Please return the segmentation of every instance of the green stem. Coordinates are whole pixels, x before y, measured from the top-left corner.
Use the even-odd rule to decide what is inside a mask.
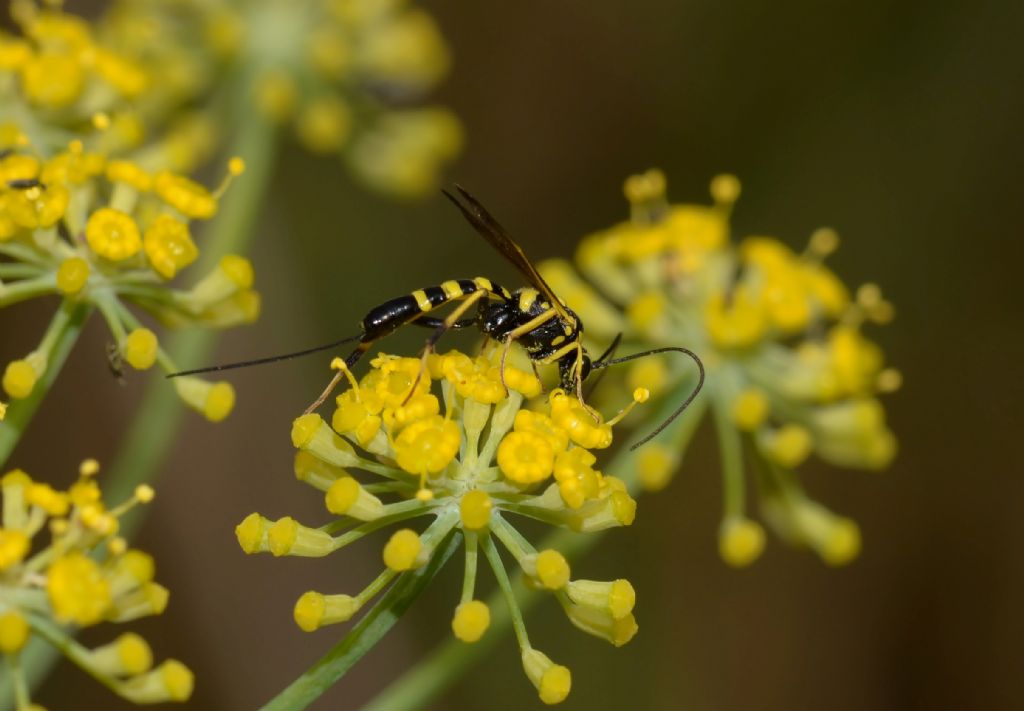
[[[521,608],[516,597],[503,562],[491,537],[485,536],[480,540],[480,545],[491,567],[499,586],[499,590],[505,601],[510,618],[520,649],[525,650],[530,647],[529,640]]]
[[[741,434],[732,420],[729,399],[722,382],[711,382],[710,386],[712,401],[712,410],[722,463],[723,483],[724,513],[726,517],[743,515],[745,507],[745,485],[743,461],[743,450]]]
[[[29,622],[33,630],[49,643],[55,651],[63,654],[73,663],[106,687],[117,693],[118,689],[116,680],[97,672],[91,662],[89,650],[79,644],[67,633],[66,629],[52,622],[46,617],[39,615],[33,615],[29,617]]]
[[[10,404],[5,418],[0,424],[0,469],[6,463],[11,453],[61,370],[83,327],[91,311],[91,306],[71,301],[65,299],[54,316],[43,339],[43,345],[48,347],[47,370],[36,383],[31,393],[27,398],[14,401]]]
[[[263,707],[263,711],[286,711],[305,708],[334,684],[386,634],[444,565],[460,544],[459,535],[452,534],[438,548],[426,566],[403,574],[381,599],[338,644],[290,685]]]
[[[511,613],[502,602],[501,592],[497,591],[488,602],[492,615],[489,630],[479,641],[471,645],[452,639],[442,643],[427,657],[411,668],[363,707],[360,711],[413,711],[425,707],[454,683],[470,666],[487,658],[487,651],[507,634],[512,625]],[[549,535],[539,544],[538,549],[554,548],[571,559],[582,555],[599,543],[605,533],[582,535],[561,529]],[[706,398],[699,398],[659,437],[670,442],[681,453],[687,446],[699,423],[706,406]],[[639,490],[635,464],[637,453],[622,448],[605,469],[623,479],[633,493]],[[653,414],[645,426],[662,422],[676,407],[680,397],[685,397],[691,384],[686,383],[666,398],[658,412]],[[540,591],[519,584],[518,607],[524,614],[542,598]]]
[[[20,709],[29,705],[30,701],[29,691],[22,668],[19,656],[16,652],[15,654],[7,655],[7,662],[9,669],[9,674],[13,681],[13,697],[15,705]]]
[[[476,531],[465,531],[465,563],[463,584],[460,602],[465,603],[471,601],[473,597],[477,572],[478,550],[478,535]]]
[[[0,285],[0,307],[6,307],[18,302],[38,297],[56,291],[55,277],[51,274],[44,275],[11,283]]]

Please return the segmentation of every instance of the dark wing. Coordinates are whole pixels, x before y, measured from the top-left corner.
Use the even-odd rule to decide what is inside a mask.
[[[464,200],[465,204],[447,190],[442,190],[444,195],[457,206],[467,220],[480,235],[503,256],[518,269],[532,287],[541,292],[564,319],[571,321],[563,303],[558,297],[529,260],[519,245],[514,242],[505,230],[495,219],[474,197],[457,183],[455,187]]]

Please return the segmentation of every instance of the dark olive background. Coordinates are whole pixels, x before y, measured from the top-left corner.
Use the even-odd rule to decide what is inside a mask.
[[[534,644],[574,670],[574,689],[565,709],[1012,709],[1024,707],[1024,555],[1021,520],[1024,481],[1017,441],[1021,424],[1020,219],[1024,62],[1019,48],[1024,6],[1015,2],[717,2],[713,0],[463,3],[429,2],[453,47],[455,71],[440,93],[466,123],[467,149],[449,176],[476,191],[536,258],[568,254],[577,238],[627,215],[620,184],[629,173],[660,165],[676,201],[705,201],[711,175],[730,170],[744,181],[735,220],[736,234],[774,234],[797,248],[821,224],[838,228],[844,244],[831,263],[850,284],[879,281],[899,309],[895,324],[872,332],[907,378],[904,390],[886,401],[902,450],[891,470],[878,474],[807,466],[806,483],[818,498],[862,524],[865,552],[853,565],[837,571],[772,539],[764,557],[749,570],[729,570],[715,556],[720,492],[717,454],[705,430],[670,489],[642,499],[636,525],[612,534],[573,570],[589,578],[629,577],[638,589],[640,634],[618,651],[572,629],[552,602],[528,619]],[[320,496],[292,480],[289,425],[326,379],[326,357],[237,373],[238,409],[227,422],[212,427],[191,414],[161,475],[140,544],[157,555],[159,578],[173,590],[167,614],[139,625],[158,653],[185,659],[198,674],[193,709],[254,709],[319,657],[345,630],[300,633],[290,618],[293,600],[306,589],[355,593],[379,569],[381,538],[321,561],[243,556],[232,527],[251,511],[322,521]],[[312,158],[285,141],[253,254],[266,311],[257,325],[224,336],[217,361],[294,349],[347,334],[365,309],[384,299],[442,279],[485,274],[515,285],[518,280],[438,196],[410,206],[368,194],[350,182],[336,160]],[[94,322],[12,461],[38,476],[67,480],[84,455],[110,461],[141,392],[141,375],[121,389],[105,374],[103,330]],[[459,565],[454,565],[390,636],[314,708],[355,709],[447,636]],[[432,708],[507,710],[539,706],[521,671],[514,643],[506,639]],[[48,708],[119,708],[107,692],[69,665],[62,665],[39,697]],[[0,313],[0,358],[9,359],[33,347],[53,304],[34,304]],[[412,352],[417,342],[407,335],[389,345]],[[105,640],[118,631],[106,626],[88,637]]]

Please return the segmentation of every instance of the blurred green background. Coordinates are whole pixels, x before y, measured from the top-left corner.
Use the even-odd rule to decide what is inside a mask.
[[[705,431],[669,490],[642,498],[635,526],[615,532],[573,570],[590,578],[629,577],[638,591],[639,636],[622,650],[573,631],[553,601],[528,620],[536,645],[574,671],[574,690],[564,709],[1024,709],[1024,532],[1024,472],[1019,451],[1022,346],[1020,277],[1024,102],[1024,4],[1017,2],[719,2],[713,1],[429,2],[453,48],[454,70],[439,97],[454,107],[467,128],[467,150],[449,177],[476,192],[536,259],[569,254],[577,238],[627,216],[620,185],[627,175],[657,165],[666,171],[673,200],[707,202],[707,182],[716,172],[735,172],[743,182],[734,233],[776,235],[796,248],[821,224],[838,228],[844,243],[830,263],[849,284],[878,281],[899,310],[895,324],[872,332],[905,375],[905,388],[886,402],[902,451],[889,471],[879,474],[807,466],[806,484],[819,500],[862,523],[864,554],[847,569],[829,570],[808,552],[790,550],[775,539],[753,568],[734,572],[716,558],[721,489],[715,449]],[[321,498],[292,479],[289,425],[327,379],[327,356],[237,373],[237,412],[217,427],[192,416],[157,484],[158,495],[139,542],[156,555],[159,579],[173,590],[169,611],[138,626],[159,655],[182,657],[198,674],[192,709],[254,709],[317,659],[345,629],[303,633],[291,621],[292,602],[306,589],[355,592],[379,569],[381,538],[325,560],[246,558],[236,544],[232,527],[251,511],[321,520]],[[350,333],[366,308],[412,288],[482,273],[516,286],[518,279],[439,196],[417,204],[399,204],[361,191],[331,159],[316,159],[285,143],[270,200],[262,206],[254,260],[266,310],[257,325],[224,336],[217,362],[301,348]],[[141,392],[141,375],[122,388],[106,376],[103,330],[95,322],[11,462],[38,476],[69,479],[81,457],[110,461]],[[447,636],[459,573],[452,568],[373,653],[313,708],[354,710]],[[496,710],[540,707],[509,639],[431,708]],[[110,694],[65,664],[38,698],[48,708],[121,708]],[[0,313],[0,359],[19,355],[43,328],[50,304],[33,304]],[[391,348],[415,350],[417,334],[393,339]]]

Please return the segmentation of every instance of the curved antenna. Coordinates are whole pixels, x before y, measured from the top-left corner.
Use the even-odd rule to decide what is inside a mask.
[[[631,452],[646,443],[659,434],[681,414],[691,404],[702,388],[705,380],[705,368],[700,358],[691,350],[681,347],[663,347],[605,361],[600,361],[593,364],[593,368],[602,368],[665,352],[679,352],[691,358],[699,368],[699,377],[695,388],[679,407],[653,431],[629,447]]]
[[[247,367],[266,364],[290,359],[308,355],[325,350],[360,339],[364,335],[362,333],[348,337],[326,344],[295,352],[265,357],[256,359],[213,366],[177,372],[166,375],[167,379],[178,377]]]

